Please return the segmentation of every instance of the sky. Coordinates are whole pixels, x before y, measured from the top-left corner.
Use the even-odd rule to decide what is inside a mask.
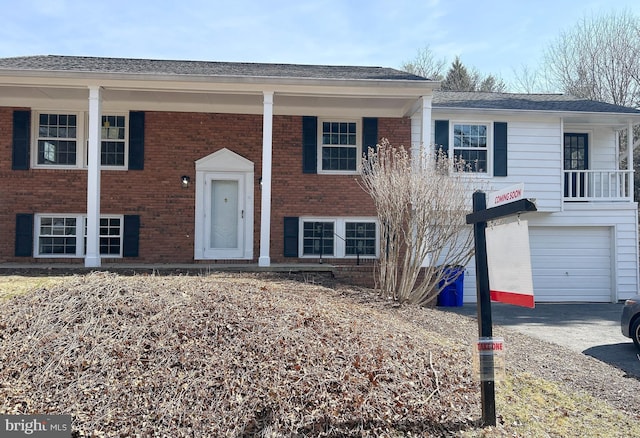
[[[39,55],[67,55],[136,58],[336,65],[360,65],[399,68],[416,57],[419,50],[428,46],[437,59],[444,59],[448,66],[458,55],[464,65],[486,75],[493,74],[511,83],[516,72],[526,65],[533,69],[541,62],[545,49],[563,32],[574,26],[582,19],[625,10],[640,17],[640,0],[281,0],[0,0],[0,57]]]

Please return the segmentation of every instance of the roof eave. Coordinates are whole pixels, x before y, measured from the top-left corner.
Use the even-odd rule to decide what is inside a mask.
[[[84,71],[60,71],[0,69],[0,77],[8,77],[19,78],[20,83],[28,81],[45,85],[52,80],[75,80],[80,87],[88,83],[97,84],[104,82],[167,83],[218,84],[242,84],[261,85],[266,89],[286,86],[319,87],[370,88],[382,88],[408,91],[411,94],[419,94],[422,89],[427,95],[439,87],[439,81],[423,80],[391,79],[352,79],[332,78],[253,76],[216,75],[151,74],[147,73],[111,73]]]
[[[472,112],[475,114],[481,113],[494,114],[526,114],[553,115],[562,118],[581,116],[605,117],[610,116],[622,118],[626,118],[631,120],[636,119],[640,124],[640,113],[614,112],[573,111],[544,110],[512,109],[482,108],[458,107],[445,107],[434,104],[432,108],[432,112],[453,112],[460,113],[465,112],[467,113]]]

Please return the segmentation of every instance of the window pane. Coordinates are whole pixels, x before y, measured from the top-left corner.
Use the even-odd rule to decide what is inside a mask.
[[[303,222],[303,255],[334,256],[334,222]]]
[[[356,154],[357,148],[353,147],[323,147],[322,152],[322,169],[325,170],[352,171],[356,170],[357,159]]]
[[[465,164],[465,171],[482,173],[487,172],[487,152],[480,150],[461,150],[456,152],[456,156],[464,160]]]
[[[102,122],[101,135],[102,139],[101,146],[101,165],[110,166],[125,166],[125,116],[102,116]]]
[[[323,122],[323,128],[322,136],[324,145],[356,145],[357,136],[356,135],[356,122]]]
[[[121,218],[100,218],[99,243],[100,255],[106,255],[119,256],[121,253],[122,238],[121,240]],[[86,228],[85,230],[85,238],[86,236]]]
[[[101,165],[120,166],[124,166],[125,162],[125,146],[124,142],[106,141],[101,142]]]
[[[39,254],[76,255],[76,218],[54,217],[41,217],[40,221],[38,245]]]
[[[375,223],[371,222],[356,223],[350,222],[345,223],[345,255],[360,255],[375,256],[376,252],[376,230]]]
[[[38,164],[65,165],[76,165],[76,137],[77,131],[75,115],[40,114],[39,119],[37,160]]]
[[[487,173],[487,158],[488,154],[487,145],[487,134],[488,130],[487,125],[481,124],[454,124],[454,153],[456,157],[465,161],[465,171]]]

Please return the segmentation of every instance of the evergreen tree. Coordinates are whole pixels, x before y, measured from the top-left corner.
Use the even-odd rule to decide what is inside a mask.
[[[441,85],[441,90],[446,91],[471,91],[494,92],[505,92],[506,86],[502,80],[492,75],[484,77],[474,69],[470,73],[461,61],[459,57],[456,57],[447,73],[445,78]]]
[[[469,73],[466,67],[461,62],[459,57],[456,57],[447,73],[445,78],[441,85],[441,89],[444,91],[475,91],[475,82],[473,77]]]

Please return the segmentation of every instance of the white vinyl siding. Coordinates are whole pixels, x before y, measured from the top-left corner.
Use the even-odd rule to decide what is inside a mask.
[[[507,176],[491,178],[487,191],[498,190],[519,183],[525,183],[525,197],[536,199],[538,211],[545,212],[558,212],[562,210],[562,144],[563,138],[561,122],[559,118],[524,119],[520,117],[506,117],[502,116],[498,118],[476,118],[475,123],[486,123],[493,127],[493,121],[498,120],[508,123],[508,153]],[[438,113],[433,119],[450,120],[450,124],[459,122],[460,115]],[[489,141],[490,158],[489,175],[492,175],[492,156],[493,142],[492,137]],[[433,135],[431,141],[435,141]]]
[[[588,292],[566,297],[567,300],[582,301],[596,300],[617,301],[626,299],[636,294],[639,289],[638,256],[638,232],[637,207],[635,203],[600,200],[593,202],[563,202],[564,193],[563,158],[564,133],[587,133],[589,143],[589,167],[593,170],[617,170],[616,131],[610,126],[565,123],[560,116],[546,115],[516,114],[496,116],[485,114],[475,118],[478,122],[499,120],[508,123],[508,176],[490,178],[484,191],[491,192],[520,183],[524,183],[524,196],[535,200],[538,212],[522,215],[533,229],[546,228],[587,229],[592,228],[609,230],[609,260],[603,259],[587,262],[599,268],[609,263],[609,289],[598,293]],[[464,280],[465,302],[476,302],[475,265],[473,259],[467,267]],[[454,121],[463,117],[460,113],[434,109],[433,119]],[[582,241],[575,244],[598,246],[598,236],[587,232]],[[534,290],[541,285],[534,271]],[[536,296],[536,301],[548,299],[543,291],[541,297]],[[412,118],[412,133],[419,128]],[[599,281],[604,282],[605,276],[601,273]],[[413,142],[417,141],[417,137],[412,137]],[[431,143],[436,138],[432,134]]]
[[[560,211],[562,206],[562,165],[561,152],[562,136],[559,122],[552,123],[546,122],[531,122],[509,121],[508,151],[508,175],[503,182],[504,186],[517,183],[523,182],[525,187],[525,197],[536,199],[538,211]]]

